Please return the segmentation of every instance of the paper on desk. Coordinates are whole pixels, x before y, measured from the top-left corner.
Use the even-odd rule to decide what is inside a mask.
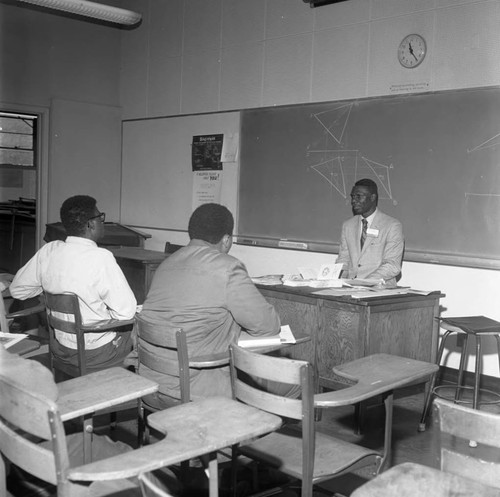
[[[289,325],[282,325],[280,331],[279,335],[281,340],[281,343],[296,343],[296,340],[293,334]]]
[[[282,325],[279,334],[268,336],[257,336],[251,335],[246,332],[242,332],[238,341],[238,345],[244,348],[266,347],[288,343],[296,343],[296,340],[291,330],[289,325]]]
[[[9,348],[20,341],[24,339],[28,336],[27,334],[19,333],[8,333],[0,332],[0,344],[1,344],[7,349]]]
[[[385,296],[389,296],[399,294],[406,294],[411,292],[410,288],[395,288],[393,289],[386,289],[374,291],[365,291],[357,292],[352,295],[352,298],[358,299],[375,298]]]

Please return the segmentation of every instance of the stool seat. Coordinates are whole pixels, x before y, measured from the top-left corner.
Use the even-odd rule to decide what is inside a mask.
[[[500,393],[480,388],[480,378],[482,366],[482,336],[495,336],[497,343],[499,367],[500,370],[500,322],[484,316],[466,316],[464,317],[452,317],[440,318],[440,327],[446,330],[442,337],[438,353],[437,362],[439,367],[447,339],[453,334],[463,338],[458,376],[456,385],[445,385],[435,386],[437,374],[433,375],[427,395],[419,426],[419,431],[425,431],[428,412],[434,395],[449,400],[453,400],[457,403],[471,403],[473,409],[478,409],[480,404],[479,397],[481,391],[497,397],[497,399],[480,403],[484,404],[500,403]],[[475,337],[476,345],[474,383],[472,387],[463,385],[463,379],[468,351],[468,341],[470,336]],[[461,393],[465,390],[472,390],[472,400],[464,400]],[[443,393],[447,390],[451,390],[452,399]]]

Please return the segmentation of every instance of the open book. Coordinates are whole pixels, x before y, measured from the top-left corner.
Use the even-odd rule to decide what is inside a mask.
[[[262,347],[269,346],[284,344],[289,343],[296,343],[295,338],[291,330],[289,325],[282,325],[281,329],[279,334],[268,336],[252,336],[247,333],[242,333],[238,341],[238,345],[244,348]]]
[[[7,349],[22,340],[27,337],[27,334],[17,333],[8,333],[0,332],[0,344],[1,344]]]
[[[339,277],[343,264],[323,264],[318,271],[310,268],[299,267],[299,274],[284,275],[283,280],[283,285],[294,287],[306,286],[314,288],[338,288],[342,287],[342,281]]]

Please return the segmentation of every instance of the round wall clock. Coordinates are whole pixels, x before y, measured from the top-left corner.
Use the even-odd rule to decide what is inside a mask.
[[[401,65],[406,68],[414,68],[420,65],[423,61],[426,55],[426,51],[427,51],[425,39],[421,35],[415,34],[409,34],[400,43],[398,49],[398,59]]]

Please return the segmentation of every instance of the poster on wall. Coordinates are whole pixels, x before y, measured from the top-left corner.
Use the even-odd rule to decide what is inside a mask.
[[[193,211],[199,206],[205,203],[220,203],[221,197],[221,188],[223,171],[195,171],[193,179],[193,200],[192,207]]]
[[[211,135],[207,135],[193,136],[192,145],[192,167],[193,171],[212,170],[222,170],[221,156],[223,147],[223,134],[213,134]]]
[[[224,138],[223,134],[207,135],[193,136],[192,151],[193,185],[193,210],[202,204],[213,203],[220,204],[222,177],[222,166],[221,157]]]

